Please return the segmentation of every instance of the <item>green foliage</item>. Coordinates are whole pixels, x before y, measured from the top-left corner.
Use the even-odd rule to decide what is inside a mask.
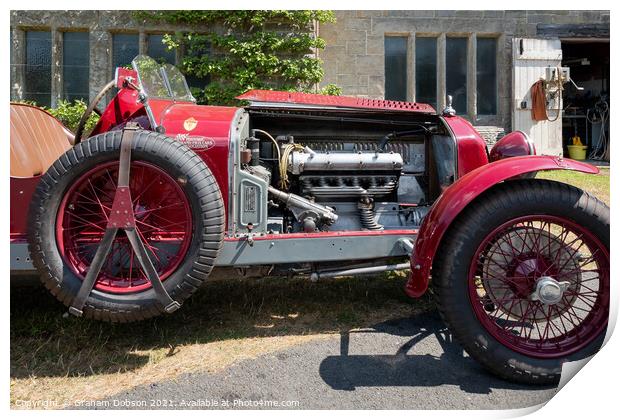
[[[15,100],[10,102],[14,103],[23,104],[33,106],[37,106],[36,102],[35,101],[27,100]]]
[[[321,89],[319,93],[326,95],[338,96],[342,94],[342,89],[338,86],[332,83],[326,85]]]
[[[201,32],[178,33],[164,37],[164,42],[170,49],[182,48],[185,53],[180,67],[184,74],[195,80],[203,80],[204,86],[192,88],[192,92],[200,103],[219,104],[239,104],[235,97],[250,89],[272,89],[310,92],[323,77],[322,61],[313,55],[313,51],[325,48],[325,41],[315,35],[312,29],[313,22],[335,22],[335,14],[330,11],[311,11],[245,10],[241,11],[141,11],[133,13],[136,19],[199,27]],[[340,90],[333,84],[325,89],[330,94],[339,94]],[[208,32],[202,32],[205,27]]]
[[[86,110],[87,104],[81,100],[76,100],[72,102],[61,100],[55,108],[47,108],[46,110],[63,123],[66,127],[75,132],[76,129],[82,116]],[[97,123],[100,117],[96,113],[92,113],[86,124],[83,137],[86,138]]]

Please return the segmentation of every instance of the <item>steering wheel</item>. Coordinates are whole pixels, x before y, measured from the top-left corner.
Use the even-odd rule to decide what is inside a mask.
[[[86,123],[93,112],[98,113],[96,114],[101,115],[101,111],[97,109],[97,105],[102,98],[116,85],[116,81],[113,80],[106,84],[103,88],[95,97],[90,103],[81,118],[76,129],[74,141],[74,145],[80,143]]]

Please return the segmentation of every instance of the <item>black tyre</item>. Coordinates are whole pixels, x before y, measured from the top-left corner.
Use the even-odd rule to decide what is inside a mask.
[[[600,349],[606,332],[609,309],[609,260],[610,212],[607,206],[587,193],[566,184],[535,179],[510,181],[498,185],[471,204],[455,222],[444,238],[433,267],[433,280],[441,314],[453,335],[471,356],[492,372],[507,380],[530,384],[554,384],[559,381],[563,362],[586,358]]]
[[[202,159],[186,146],[161,134],[138,130],[133,137],[130,186],[138,231],[169,295],[180,304],[189,297],[209,275],[222,243],[224,228],[224,212],[222,196],[214,177]],[[95,136],[70,149],[53,164],[42,178],[33,197],[30,209],[28,238],[31,257],[45,287],[65,305],[70,306],[79,289],[105,229],[116,186],[122,132],[114,131]],[[84,317],[115,322],[138,321],[158,315],[164,311],[149,281],[139,267],[124,231],[120,230],[84,308]]]

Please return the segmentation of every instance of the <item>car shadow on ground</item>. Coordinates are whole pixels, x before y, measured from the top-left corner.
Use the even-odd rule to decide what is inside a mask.
[[[215,343],[267,337],[286,337],[341,333],[341,355],[326,357],[319,366],[319,375],[333,389],[348,390],[366,386],[427,386],[454,384],[471,393],[488,393],[490,388],[529,389],[494,378],[464,353],[458,343],[454,343],[435,310],[435,305],[430,296],[415,300],[408,299],[402,291],[407,276],[393,276],[388,277],[336,279],[315,283],[297,279],[226,280],[212,283],[202,288],[174,314],[132,324],[112,324],[62,315],[67,310],[41,287],[11,287],[11,379],[84,377],[121,372],[135,372],[156,360],[177,357],[179,346]],[[372,345],[372,354],[356,355],[349,351],[349,342],[359,334],[387,337],[389,344],[382,348],[382,341]],[[195,363],[205,363],[198,358]]]
[[[368,329],[341,332],[340,343],[340,355],[326,357],[322,362],[319,369],[320,376],[332,389],[352,391],[359,387],[428,387],[453,384],[466,393],[488,394],[494,389],[528,390],[556,388],[554,386],[536,387],[511,383],[497,378],[485,370],[465,353],[460,345],[455,342],[435,310],[413,317],[395,319],[380,323]],[[374,334],[403,337],[406,341],[401,345],[394,354],[376,354],[368,355],[350,354],[351,341],[357,340],[357,335],[371,335],[364,340],[379,342],[383,341],[394,342],[393,338],[385,340],[378,337],[373,339]]]
[[[225,279],[209,281],[188,300],[175,313],[129,324],[114,324],[69,316],[65,308],[39,284],[36,276],[29,279],[12,279],[10,313],[11,379],[84,377],[121,372],[135,372],[148,365],[159,364],[162,360],[186,357],[178,350],[183,347],[215,343],[241,343],[247,339],[275,338],[295,342],[295,337],[337,333],[344,330],[368,327],[384,320],[422,313],[434,307],[429,298],[410,300],[402,291],[407,276],[392,274],[371,278],[329,279],[316,283],[300,278]],[[245,349],[238,344],[235,351],[243,358],[262,354],[260,349]]]

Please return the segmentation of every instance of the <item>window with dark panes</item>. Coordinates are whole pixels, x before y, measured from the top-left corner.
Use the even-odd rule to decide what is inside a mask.
[[[63,35],[63,99],[70,101],[78,99],[88,102],[89,96],[89,63],[90,59],[89,48],[89,34],[86,32],[65,32]]]
[[[20,72],[21,70],[20,66],[15,62],[14,45],[14,34],[13,30],[10,30],[10,61],[11,73],[10,78],[11,90],[11,94],[10,98],[12,101],[18,99],[16,89],[15,87],[17,82],[16,79],[18,77],[16,73]]]
[[[384,44],[385,62],[385,99],[392,100],[406,101],[407,97],[407,48],[408,38],[400,36],[386,36]]]
[[[52,48],[51,37],[51,33],[47,31],[27,31],[25,35],[26,45],[26,50],[24,80],[24,89],[23,98],[28,101],[33,101],[42,106],[51,106],[51,54]]]
[[[468,38],[446,38],[446,91],[447,95],[451,95],[453,99],[452,105],[458,114],[467,114],[467,49]]]
[[[482,115],[493,115],[497,114],[497,85],[496,62],[497,40],[494,38],[477,38],[476,63],[477,72],[476,76],[477,84],[477,114]]]
[[[113,49],[112,54],[113,76],[117,67],[125,67],[131,65],[132,60],[139,54],[139,34],[113,34]]]
[[[163,43],[164,35],[160,34],[149,34],[147,40],[147,54],[158,62],[161,63],[169,63],[174,65],[176,61],[176,54],[175,50],[169,50],[165,44]]]
[[[429,104],[436,108],[437,90],[437,38],[423,37],[416,37],[415,42],[415,64],[416,102]]]

